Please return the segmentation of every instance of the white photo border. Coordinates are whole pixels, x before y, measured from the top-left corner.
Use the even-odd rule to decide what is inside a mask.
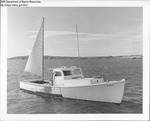
[[[106,1],[108,2],[102,1],[41,1],[41,4],[29,4],[28,8],[29,7],[143,7],[143,107],[142,114],[7,114],[7,7],[1,7],[1,85],[0,90],[1,90],[0,94],[1,98],[0,97],[1,109],[1,120],[30,120],[81,120],[148,120],[149,118],[149,50],[150,30],[150,16],[149,18],[150,12],[150,2],[148,1]]]

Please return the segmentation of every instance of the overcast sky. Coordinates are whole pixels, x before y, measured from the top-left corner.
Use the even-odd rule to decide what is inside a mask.
[[[127,55],[142,54],[142,31],[143,17],[142,12],[143,12],[141,7],[51,7],[43,8],[41,7],[37,8],[35,7],[31,8],[27,7],[17,8],[13,8],[9,7],[8,10],[8,44],[7,49],[8,57],[21,56],[28,55],[31,50],[42,21],[42,17],[45,17],[45,55],[60,56],[78,56],[77,48],[76,29],[75,27],[77,23],[78,29],[80,48],[80,56],[108,56]]]

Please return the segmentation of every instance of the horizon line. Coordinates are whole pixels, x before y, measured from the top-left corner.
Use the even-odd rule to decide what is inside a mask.
[[[143,56],[143,54],[132,54],[134,55],[130,54],[132,55],[113,55],[99,56],[80,56],[80,58],[84,58],[97,57],[119,57],[124,56],[122,57],[127,56]],[[68,58],[66,57],[71,58],[78,58],[78,56],[58,56],[48,55],[44,55],[45,58],[45,56],[54,57],[65,57]],[[7,59],[9,59],[17,57],[28,57],[30,55],[25,55],[21,56],[17,55],[19,56],[8,57]]]

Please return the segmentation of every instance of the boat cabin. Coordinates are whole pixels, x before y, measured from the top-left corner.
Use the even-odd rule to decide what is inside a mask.
[[[68,68],[64,66],[63,67],[54,69],[53,72],[53,84],[57,85],[64,84],[65,79],[66,80],[75,79],[84,78],[81,68],[80,68],[73,66],[69,68]]]

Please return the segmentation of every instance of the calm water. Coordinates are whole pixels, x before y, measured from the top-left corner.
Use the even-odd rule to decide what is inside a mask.
[[[44,97],[24,92],[19,89],[19,82],[22,80],[26,79],[37,78],[37,76],[35,75],[31,75],[28,73],[23,73],[26,62],[26,60],[8,60],[7,65],[8,65],[7,74],[7,113],[12,114],[53,114],[57,113],[68,114],[72,113],[76,114],[93,113],[142,113],[142,59],[82,59],[81,62],[83,72],[86,78],[87,77],[100,76],[100,75],[105,78],[103,79],[114,80],[119,80],[123,78],[126,78],[125,91],[122,103],[120,105],[108,103],[98,102],[94,102],[77,100],[63,99],[65,98]],[[58,60],[45,60],[45,78],[48,79],[49,77],[49,72],[48,68],[59,67]],[[68,66],[78,66],[78,61],[75,59],[62,59],[60,60],[59,60],[61,65]]]

